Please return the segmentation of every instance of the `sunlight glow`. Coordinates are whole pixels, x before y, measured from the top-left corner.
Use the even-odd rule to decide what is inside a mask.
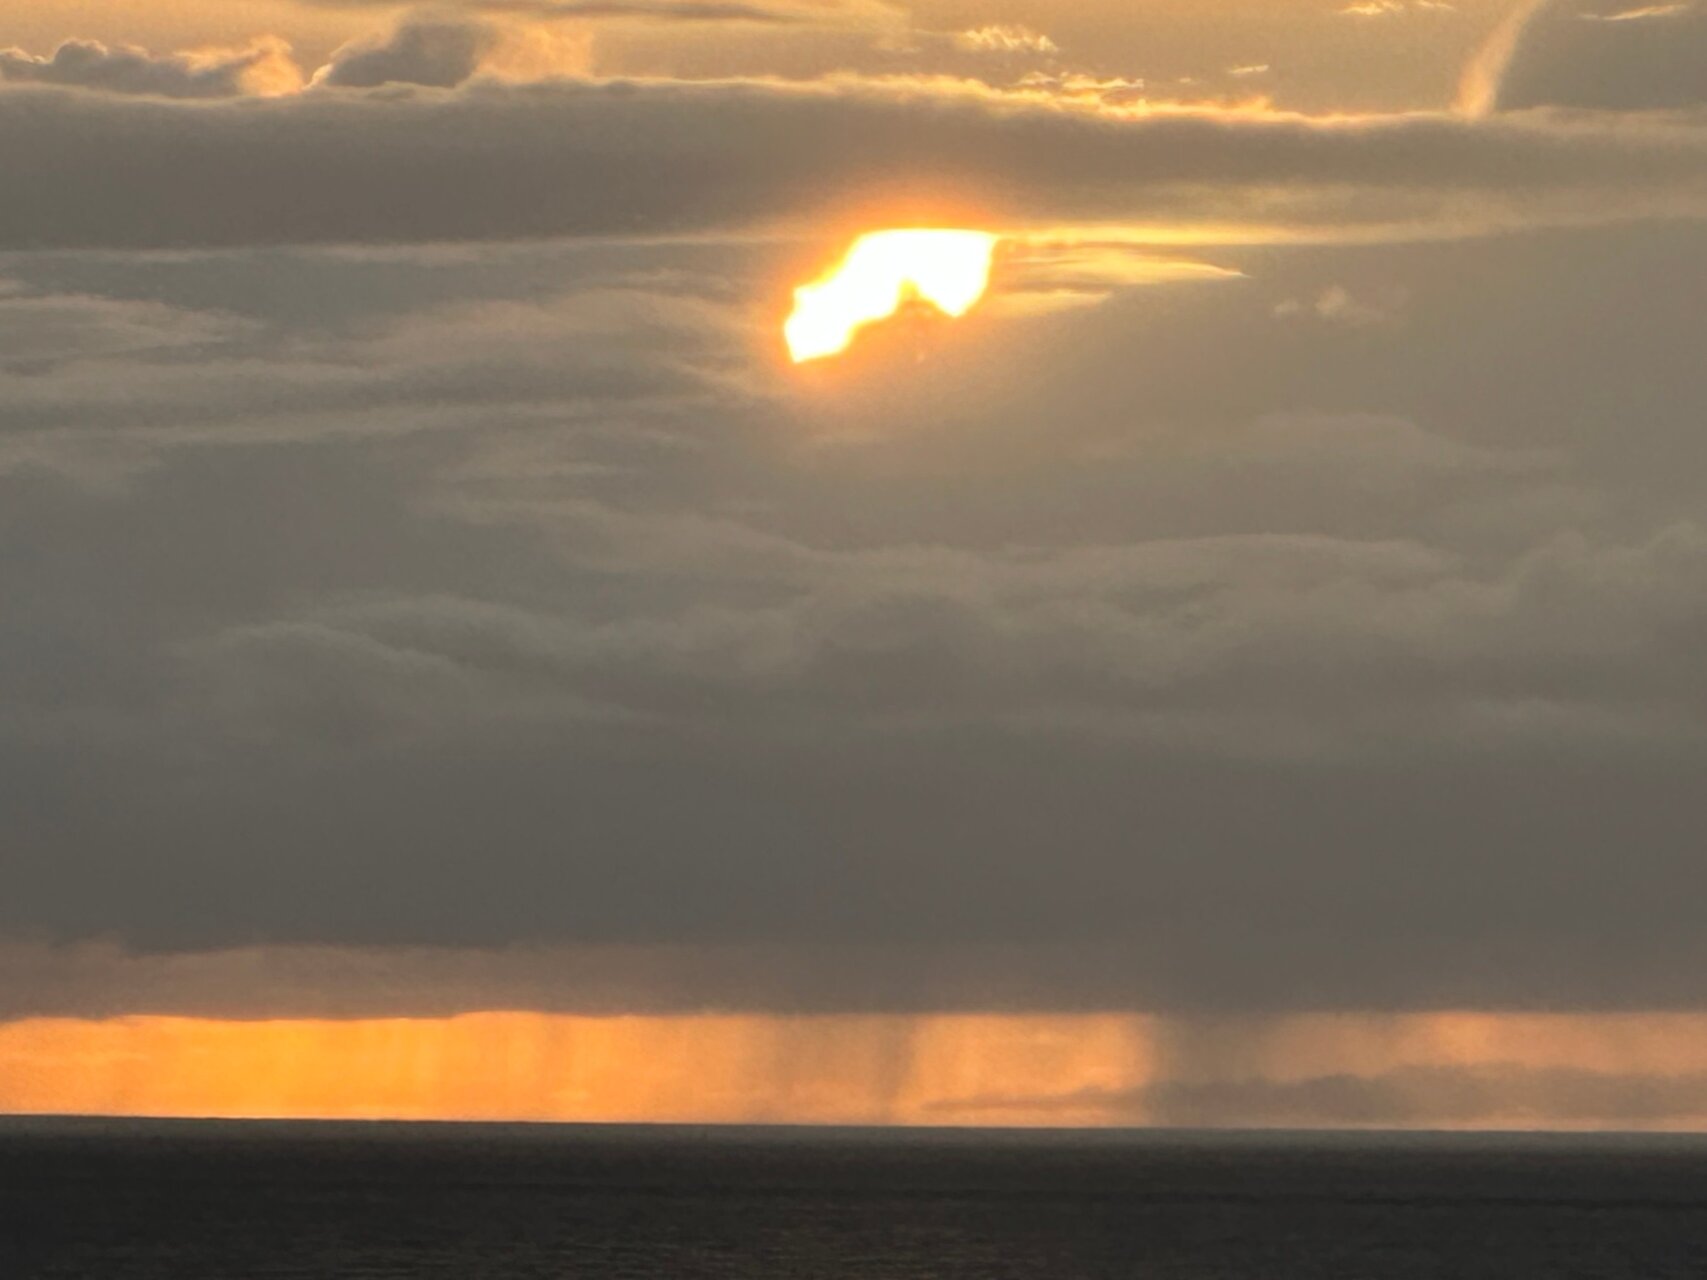
[[[481,1013],[450,1017],[240,1021],[158,1016],[0,1020],[0,1113],[281,1118],[707,1123],[781,1123],[1046,1126],[1181,1125],[1707,1130],[1707,1104],[1697,1083],[1707,1071],[1707,1016],[1700,1013],[1437,1013],[1160,1016],[1133,1013],[653,1014]]]
[[[795,309],[783,328],[791,356],[797,364],[846,352],[860,329],[896,314],[911,299],[923,300],[954,319],[967,314],[987,292],[998,237],[987,233],[959,230],[894,230],[862,235],[843,260],[824,277],[795,291]]]
[[[759,1014],[589,1016],[511,1011],[424,1019],[226,1021],[177,1017],[0,1020],[0,1114],[75,1114],[273,1118],[724,1123],[1051,1125],[1100,1122],[1108,1098],[1142,1088],[1152,1078],[1153,1020],[1141,1015],[837,1015],[790,1017]]]

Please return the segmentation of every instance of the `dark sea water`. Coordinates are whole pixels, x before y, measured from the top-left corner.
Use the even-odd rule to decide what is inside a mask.
[[[946,1134],[798,1131],[0,1121],[0,1280],[71,1277],[237,1280],[252,1277],[610,1278],[614,1280],[1361,1280],[1372,1277],[1510,1280],[1545,1277],[1707,1279],[1707,1145],[1698,1142],[1621,1139]]]

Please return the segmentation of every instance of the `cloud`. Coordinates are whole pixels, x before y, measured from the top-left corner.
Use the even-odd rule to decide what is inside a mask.
[[[29,1017],[101,1018],[143,1014],[208,1018],[282,1018],[443,1017],[505,1008],[586,1015],[682,1014],[718,1010],[789,1015],[906,1013],[997,1008],[1042,1012],[1067,1000],[1080,1010],[1122,1006],[1131,996],[1106,978],[1111,955],[1094,950],[1045,956],[1006,944],[947,948],[826,945],[805,950],[771,944],[524,946],[489,948],[260,945],[211,951],[139,952],[100,940],[63,945],[0,939],[0,1025]]]
[[[1120,76],[1103,76],[1071,71],[1047,72],[1029,72],[1019,82],[1018,88],[1023,91],[1037,91],[1065,102],[1077,102],[1117,108],[1142,106],[1147,103],[1151,92],[1147,81],[1143,78]]]
[[[1628,1131],[1695,1127],[1707,1113],[1707,1069],[1681,1073],[1605,1072],[1564,1066],[1543,1068],[1496,1062],[1472,1066],[1420,1065],[1367,1074],[1349,1072],[1298,1079],[1164,1080],[1124,1090],[1085,1089],[1054,1094],[947,1098],[935,1104],[943,1119],[952,1122],[962,1113],[1056,1116],[1105,1125],[1158,1125],[1191,1129],[1575,1130]]]
[[[236,319],[181,310],[153,300],[128,301],[86,296],[36,296],[0,289],[0,368],[23,368],[33,377],[62,362],[130,356],[224,342],[248,327]]]
[[[1359,327],[1389,323],[1402,310],[1404,299],[1400,297],[1377,301],[1358,298],[1343,286],[1332,285],[1325,288],[1312,299],[1304,300],[1289,298],[1273,307],[1276,318],[1310,317],[1324,322]]]
[[[1127,1103],[1172,1125],[1325,1128],[1647,1128],[1693,1122],[1707,1113],[1707,1070],[1675,1075],[1620,1074],[1561,1067],[1542,1069],[1492,1064],[1478,1067],[1417,1066],[1371,1076],[1344,1074],[1283,1081],[1259,1080],[1163,1084],[1138,1091]]]
[[[776,5],[722,3],[717,0],[476,0],[468,7],[488,12],[524,14],[546,20],[559,19],[593,21],[602,20],[630,20],[675,23],[750,23],[764,25],[791,25],[808,21],[812,11]]]
[[[999,54],[1034,54],[1049,55],[1059,53],[1060,47],[1049,36],[1023,26],[995,24],[968,30],[958,34],[955,39],[960,46],[975,52]]]
[[[1059,242],[1046,237],[1029,241],[1022,239],[1011,242],[1003,254],[1001,291],[985,305],[1001,314],[1034,314],[1103,303],[1125,289],[1170,283],[1232,281],[1244,278],[1240,272],[1204,262],[1143,252],[1132,246],[1075,240]]]
[[[1356,18],[1381,18],[1420,13],[1456,12],[1456,6],[1443,0],[1362,0],[1362,2],[1349,5],[1340,10],[1343,15]]]
[[[1673,17],[1687,12],[1693,8],[1693,0],[1682,0],[1678,3],[1657,4],[1613,10],[1608,12],[1582,12],[1578,15],[1582,20],[1610,22],[1643,21]]]
[[[110,47],[97,41],[75,40],[61,44],[50,57],[37,57],[18,49],[0,50],[0,82],[59,85],[117,93],[192,99],[288,94],[301,88],[305,80],[286,43],[275,38],[263,38],[242,49],[183,52],[157,55],[135,47]]]
[[[864,726],[1005,726],[1021,734],[1074,726],[1142,741],[1192,743],[1213,754],[1326,756],[1474,740],[1540,744],[1563,730],[1585,740],[1670,742],[1681,729],[1674,699],[1702,696],[1663,682],[1610,690],[1632,652],[1673,659],[1666,636],[1694,634],[1707,614],[1707,535],[1679,528],[1642,547],[1583,548],[1570,540],[1538,548],[1489,581],[1423,547],[1339,544],[1327,539],[1223,539],[1008,559],[905,547],[867,556],[830,556],[708,521],[669,523],[585,509],[564,516],[587,563],[631,575],[671,575],[720,564],[788,596],[783,604],[746,610],[723,605],[599,626],[474,600],[378,600],[313,617],[233,630],[197,655],[228,689],[243,691],[239,732],[321,734],[307,709],[332,708],[348,727],[334,736],[359,745],[396,739],[402,713],[410,739],[445,740],[517,715],[715,726],[736,713],[748,733],[789,734],[826,716]],[[1360,459],[1349,433],[1322,437],[1314,457],[1276,441],[1282,464],[1357,469],[1423,472],[1506,465],[1401,433]],[[1349,672],[1404,673],[1403,693],[1376,694]],[[369,677],[380,669],[409,674],[408,687]],[[1290,674],[1281,686],[1264,679],[1278,668]]]
[[[848,82],[826,85],[553,82],[529,87],[478,86],[457,94],[317,94],[209,111],[34,89],[0,97],[0,163],[33,175],[0,209],[0,246],[152,248],[306,242],[381,242],[697,232],[848,218],[879,200],[893,212],[919,199],[984,208],[990,220],[1063,218],[1225,223],[1230,219],[1337,227],[1426,217],[1451,228],[1507,219],[1625,217],[1692,209],[1707,176],[1707,135],[1680,129],[1642,133],[1530,121],[1472,122],[1425,116],[1331,122],[1252,111],[1113,112],[953,85]],[[350,55],[363,79],[402,74],[447,78],[464,74],[480,41],[458,36],[448,45],[404,43]],[[60,159],[49,169],[32,160],[46,147]]]
[[[259,939],[452,945],[766,945],[768,960],[711,972],[784,1008],[1112,1000],[1124,1007],[1425,1007],[1534,1002],[1631,1007],[1702,996],[1693,810],[1702,766],[1703,514],[1695,482],[1702,369],[1693,321],[1702,229],[1686,222],[1434,243],[1206,250],[1229,281],[1125,289],[1102,306],[1038,320],[978,312],[917,358],[903,342],[877,378],[803,379],[778,365],[775,326],[790,283],[844,246],[834,227],[806,237],[130,254],[11,254],[16,337],[40,322],[32,368],[0,372],[0,434],[35,459],[0,476],[0,543],[35,549],[0,561],[0,763],[11,780],[0,928],[181,949]],[[1008,264],[1026,288],[1167,274],[1150,251],[1090,236]],[[1337,287],[1362,304],[1407,297],[1402,324],[1275,323],[1272,307]],[[150,458],[125,484],[68,485],[73,468]],[[830,942],[869,949],[838,969],[805,958]],[[1003,961],[961,947],[1005,938]]]
[[[778,0],[774,3],[743,3],[726,0],[449,0],[430,11],[445,15],[463,11],[524,15],[544,20],[599,21],[603,20],[674,23],[749,23],[761,25],[788,25],[836,21],[852,13],[871,12],[880,6],[880,0],[831,0],[827,3],[810,0]],[[308,0],[324,8],[396,8],[391,0]]]
[[[91,454],[195,447],[221,441],[244,443],[433,431],[481,412],[489,423],[646,399],[661,404],[695,395],[707,382],[705,335],[728,327],[715,306],[626,288],[574,292],[550,305],[493,304],[452,307],[412,318],[411,323],[285,341],[267,326],[244,317],[171,308],[158,303],[76,296],[0,297],[0,337],[9,338],[15,358],[0,361],[0,472],[19,464],[41,465],[63,450],[66,471],[79,472]],[[671,362],[646,359],[624,345],[631,336],[647,330],[680,348]]]
[[[334,53],[329,63],[314,75],[315,84],[351,88],[368,88],[394,83],[449,88],[463,83],[479,70],[485,57],[497,47],[501,35],[494,25],[469,18],[417,15],[404,18],[389,35],[345,45]]]
[[[1697,4],[1635,6],[1605,1],[1586,5],[1579,0],[1549,0],[1534,9],[1514,41],[1499,78],[1495,104],[1501,111],[1550,106],[1613,111],[1681,110],[1707,105],[1707,8]]]
[[[1133,957],[1092,950],[1052,954],[1011,947],[663,946],[512,947],[488,950],[411,947],[254,946],[213,952],[134,953],[106,943],[54,946],[0,942],[0,1105],[9,1110],[101,1113],[119,1106],[241,1114],[404,1114],[455,1119],[516,1103],[528,1118],[728,1119],[849,1120],[938,1124],[1147,1125],[1201,1128],[1650,1129],[1698,1127],[1707,1112],[1707,1020],[1698,1012],[1199,1013],[1137,1009],[1107,969]],[[290,1046],[291,1071],[227,1070],[234,1087],[211,1094],[186,1063],[275,1061]],[[675,1061],[700,1087],[671,1078],[635,1095],[636,1063]],[[1539,1167],[1512,1170],[1532,1195]],[[479,1062],[500,1064],[491,1079],[467,1074]],[[1557,1150],[1535,1157],[1555,1168]]]

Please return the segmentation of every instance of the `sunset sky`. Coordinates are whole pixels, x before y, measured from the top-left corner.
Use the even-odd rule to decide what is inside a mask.
[[[0,8],[0,1112],[882,1123],[1688,1128],[1707,1119],[1707,0],[468,0],[422,8],[348,0],[11,0]],[[915,293],[899,315],[801,351],[784,340],[791,310]],[[857,238],[896,229],[979,233],[909,240],[879,280]]]

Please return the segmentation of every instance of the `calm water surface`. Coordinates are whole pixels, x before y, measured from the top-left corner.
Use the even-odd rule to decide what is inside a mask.
[[[0,1279],[63,1277],[229,1280],[268,1277],[428,1277],[445,1280],[1160,1280],[1363,1280],[1367,1278],[1689,1280],[1707,1279],[1707,1145],[1694,1140],[1136,1135],[888,1134],[872,1132],[0,1121]]]

